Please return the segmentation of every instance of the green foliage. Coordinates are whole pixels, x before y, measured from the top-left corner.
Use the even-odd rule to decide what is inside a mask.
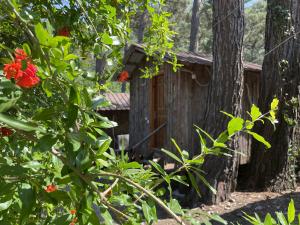
[[[123,45],[127,42],[130,31],[130,17],[138,7],[146,7],[150,12],[151,24],[148,28],[149,54],[154,51],[158,66],[166,51],[172,47],[170,32],[167,19],[168,15],[160,9],[161,1],[142,1],[137,4],[132,1],[74,1],[37,1],[33,4],[22,1],[5,0],[1,8],[5,8],[5,21],[11,21],[18,26],[6,31],[13,36],[17,28],[24,39],[15,39],[15,43],[0,45],[6,57],[5,63],[10,63],[15,48],[22,48],[32,63],[37,66],[40,84],[33,88],[23,89],[16,85],[14,80],[7,80],[1,70],[0,85],[0,128],[10,129],[8,134],[1,133],[0,142],[0,187],[0,221],[9,224],[70,224],[76,220],[81,224],[139,224],[143,221],[152,222],[157,220],[156,211],[157,204],[179,222],[183,213],[178,203],[173,199],[163,201],[155,196],[161,196],[163,189],[155,190],[162,180],[153,172],[154,168],[145,168],[136,162],[130,162],[126,154],[117,155],[110,146],[111,138],[105,134],[105,129],[117,126],[115,123],[98,114],[95,110],[108,104],[100,93],[107,88],[108,84],[99,84],[99,75],[84,70],[83,56],[84,51],[93,51],[94,55],[107,59],[106,73],[112,74],[117,70],[122,57]],[[58,36],[61,27],[68,27],[70,37]],[[179,176],[165,177],[166,181],[176,180],[184,182]],[[164,49],[159,54],[155,49]],[[78,56],[79,48],[82,54]],[[76,210],[75,214],[69,210]]]
[[[276,216],[275,218],[269,213],[266,215],[264,220],[261,220],[259,216],[256,213],[255,216],[251,216],[247,214],[245,214],[244,218],[249,222],[254,225],[299,225],[300,223],[300,214],[296,215],[296,212],[293,199],[291,200],[288,206],[287,215],[286,217],[282,212],[275,212]],[[297,219],[296,217],[297,215]]]
[[[264,42],[266,7],[266,0],[259,0],[247,7],[245,7],[245,26],[244,49],[244,53],[245,61],[258,63],[262,63],[264,52]],[[172,29],[176,32],[174,39],[174,46],[177,50],[184,51],[188,51],[189,42],[190,28],[192,9],[192,1],[180,0],[172,1],[166,1],[166,8],[168,12],[172,12],[173,14],[170,19],[172,25]],[[199,43],[199,47],[198,52],[205,54],[212,54],[212,46],[213,38],[212,29],[213,25],[212,12],[212,0],[204,0],[202,7],[200,10],[200,20]]]

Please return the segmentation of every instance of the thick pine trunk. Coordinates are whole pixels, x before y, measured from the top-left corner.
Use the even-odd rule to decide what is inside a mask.
[[[299,22],[300,10],[298,1],[284,0],[269,0],[267,4],[266,35],[266,39],[265,47],[266,53],[263,64],[263,72],[260,80],[261,86],[260,98],[258,105],[263,112],[269,111],[271,101],[275,96],[280,100],[279,109],[277,116],[279,122],[276,126],[276,131],[270,123],[260,124],[256,127],[258,133],[264,136],[270,143],[272,147],[267,150],[259,143],[253,141],[250,169],[249,184],[248,188],[275,191],[281,191],[295,188],[295,180],[293,164],[294,164],[293,151],[297,139],[295,126],[290,126],[287,122],[287,117],[292,120],[296,119],[296,108],[289,103],[292,97],[298,97],[299,72],[299,34],[296,39],[290,39],[286,43],[287,37],[293,34],[288,32],[292,30],[290,25],[294,23],[296,32],[299,32]],[[292,21],[290,18],[290,13],[292,13]]]
[[[213,71],[210,84],[205,126],[204,127],[213,137],[217,137],[222,131],[226,130],[228,121],[224,115],[220,111],[222,110],[237,116],[241,115],[241,100],[243,93],[243,75],[242,52],[244,29],[244,0],[213,0]],[[215,196],[206,186],[201,185],[203,201],[207,203],[216,203],[228,199],[231,192],[235,189],[237,176],[237,171],[239,163],[237,153],[234,152],[232,157],[218,156],[219,157],[211,156],[207,157],[203,167],[206,174],[205,176],[209,183],[218,191]],[[230,144],[233,149],[238,149],[238,140],[234,139]]]
[[[200,23],[200,11],[202,4],[202,0],[195,0],[193,1],[192,16],[191,21],[190,40],[189,51],[193,52],[197,52],[198,48],[199,37]]]

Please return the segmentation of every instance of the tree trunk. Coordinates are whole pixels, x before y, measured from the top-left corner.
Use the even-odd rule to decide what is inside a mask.
[[[241,100],[243,93],[243,75],[242,52],[244,29],[244,0],[213,0],[213,70],[209,90],[206,118],[204,127],[213,137],[217,137],[222,131],[226,130],[228,121],[224,115],[219,111],[223,110],[237,116],[241,115]],[[239,163],[237,153],[233,152],[232,157],[218,156],[208,156],[205,161],[203,168],[206,174],[205,176],[208,182],[218,191],[215,196],[205,185],[201,185],[202,199],[205,203],[216,203],[228,199],[230,193],[236,188],[237,171]],[[230,143],[230,147],[234,149],[239,149],[237,137]]]
[[[198,48],[199,37],[200,23],[200,11],[202,3],[202,0],[195,0],[193,1],[192,16],[191,21],[190,40],[189,51],[193,52],[197,52]]]
[[[105,57],[99,58],[98,59],[99,55],[96,59],[96,73],[99,77],[99,82],[100,84],[104,84],[105,82],[105,77],[103,75],[105,69],[106,63],[106,59]]]
[[[145,9],[141,14],[139,17],[139,21],[138,26],[139,26],[137,32],[137,39],[138,43],[143,43],[144,33],[145,29],[147,24],[148,14],[147,10]]]
[[[267,11],[265,49],[266,53],[263,64],[263,72],[260,80],[261,86],[261,90],[258,105],[260,109],[264,112],[268,111],[272,100],[276,96],[280,101],[277,115],[278,123],[275,130],[270,123],[260,124],[256,127],[256,131],[265,137],[271,144],[271,149],[267,150],[259,143],[253,142],[248,186],[251,188],[273,191],[282,191],[290,189],[294,189],[295,185],[293,149],[295,148],[294,143],[297,138],[295,134],[295,130],[296,126],[291,126],[293,121],[297,119],[295,113],[295,108],[292,104],[291,97],[298,97],[299,92],[298,88],[300,71],[299,68],[299,34],[296,39],[291,38],[286,42],[287,38],[291,35],[288,31],[291,31],[290,25],[295,25],[296,32],[299,32],[300,3],[294,0],[268,0],[267,5]],[[292,21],[289,14],[292,13]]]

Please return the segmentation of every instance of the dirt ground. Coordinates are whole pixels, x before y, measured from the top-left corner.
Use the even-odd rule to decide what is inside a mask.
[[[296,209],[300,210],[300,186],[298,186],[296,190],[292,192],[275,193],[267,192],[236,192],[232,193],[231,197],[228,201],[220,203],[221,204],[211,206],[203,205],[199,208],[191,209],[192,212],[195,213],[199,212],[199,210],[203,210],[209,213],[215,213],[219,214],[222,218],[228,221],[228,224],[237,224],[238,221],[242,225],[248,225],[249,223],[242,218],[244,212],[252,216],[255,212],[263,218],[269,211],[272,215],[277,211],[281,211],[286,214],[288,204],[292,198],[294,200]],[[176,225],[175,221],[171,219],[164,219],[159,221],[156,225]],[[221,223],[212,222],[212,224],[217,225]]]

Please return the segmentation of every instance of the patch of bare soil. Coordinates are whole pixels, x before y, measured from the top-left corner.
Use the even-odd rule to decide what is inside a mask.
[[[242,225],[246,225],[250,224],[243,218],[243,212],[253,216],[256,212],[262,219],[268,212],[274,215],[276,211],[281,211],[284,213],[286,213],[288,205],[291,199],[294,199],[296,209],[300,210],[300,186],[298,186],[296,190],[291,192],[274,193],[270,192],[236,192],[232,193],[231,198],[227,201],[214,205],[209,206],[207,205],[203,205],[199,208],[191,209],[192,213],[196,213],[202,210],[209,213],[216,213],[228,222],[228,224],[235,224],[239,223]],[[174,225],[177,223],[171,219],[165,219],[159,221],[156,225]],[[219,224],[221,223],[214,222],[212,224]]]

